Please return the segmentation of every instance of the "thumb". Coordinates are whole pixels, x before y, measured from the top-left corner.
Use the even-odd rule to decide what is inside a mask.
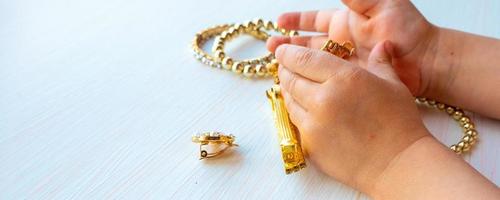
[[[399,78],[395,72],[392,63],[392,57],[394,49],[393,44],[389,41],[384,41],[376,44],[370,53],[369,58],[368,56],[367,70],[379,77],[386,80],[391,81],[399,81]]]

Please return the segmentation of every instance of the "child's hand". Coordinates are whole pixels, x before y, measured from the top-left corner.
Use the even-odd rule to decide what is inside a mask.
[[[434,59],[430,49],[438,36],[439,29],[428,22],[408,0],[342,0],[351,9],[347,10],[332,10],[286,13],[280,16],[278,20],[279,26],[284,28],[325,33],[320,36],[274,37],[268,41],[268,48],[273,52],[280,44],[289,43],[319,49],[328,38],[336,42],[351,41],[356,45],[356,55],[360,59],[350,60],[357,61],[359,66],[366,67],[368,55],[378,41],[390,40],[394,45],[393,63],[397,74],[415,96],[424,96],[430,83],[431,70]]]
[[[285,100],[291,119],[298,128],[301,134],[301,140],[310,160],[324,172],[347,184],[366,192],[371,190],[377,179],[394,157],[420,139],[429,135],[423,124],[411,93],[399,79],[391,66],[391,58],[392,46],[390,42],[381,42],[375,46],[369,56],[366,69],[323,51],[292,45],[281,45],[276,51],[276,57],[282,65],[279,69],[279,76]]]

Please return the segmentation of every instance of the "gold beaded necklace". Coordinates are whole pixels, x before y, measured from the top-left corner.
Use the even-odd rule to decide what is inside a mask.
[[[228,56],[224,51],[225,43],[241,34],[248,34],[260,40],[267,40],[270,35],[264,31],[273,30],[286,36],[297,36],[299,32],[280,28],[276,24],[270,21],[259,19],[248,21],[242,24],[227,24],[211,27],[196,34],[192,44],[195,58],[199,60],[203,63],[213,67],[229,70],[237,74],[242,74],[246,77],[274,77],[275,83],[273,87],[265,92],[271,104],[276,125],[286,174],[298,171],[306,166],[304,157],[297,134],[298,134],[296,127],[291,122],[288,115],[281,92],[277,75],[278,64],[273,54],[270,53],[259,58],[238,61]],[[477,132],[470,118],[459,108],[451,106],[425,98],[416,98],[416,103],[426,105],[444,111],[454,118],[463,127],[464,135],[458,143],[450,146],[451,150],[458,154],[469,151],[473,145],[477,140]],[[322,50],[329,52],[338,57],[345,58],[352,56],[354,52],[354,46],[349,42],[341,44],[329,41],[323,46]],[[215,39],[212,50],[213,54],[209,54],[202,50],[201,46],[207,41],[215,36]]]

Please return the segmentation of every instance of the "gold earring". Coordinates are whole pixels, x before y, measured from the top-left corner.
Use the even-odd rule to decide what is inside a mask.
[[[231,134],[229,135],[224,135],[223,133],[219,132],[207,132],[200,135],[193,136],[192,138],[192,142],[201,144],[200,145],[200,160],[207,158],[210,158],[215,157],[221,154],[226,150],[231,147],[236,146],[239,144],[235,144],[235,136]],[[225,145],[223,148],[218,150],[210,153],[202,147],[210,144],[218,145]]]

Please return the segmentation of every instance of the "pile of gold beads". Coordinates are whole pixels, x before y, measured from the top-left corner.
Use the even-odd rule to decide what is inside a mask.
[[[225,43],[241,34],[248,34],[260,40],[268,40],[269,35],[266,31],[272,30],[287,36],[297,36],[298,32],[280,28],[274,23],[270,21],[259,19],[245,22],[241,24],[224,24],[208,28],[197,33],[192,43],[192,47],[195,58],[205,64],[213,67],[232,71],[237,74],[242,74],[246,77],[268,77],[276,74],[277,70],[277,64],[274,55],[270,53],[259,58],[249,59],[238,61],[228,56],[224,51]],[[451,145],[450,149],[456,153],[461,154],[469,151],[478,139],[478,134],[472,121],[465,113],[462,109],[444,104],[436,101],[424,98],[416,98],[416,103],[426,105],[446,112],[458,122],[462,126],[464,134],[460,141],[456,144]],[[201,47],[211,38],[215,38],[211,54],[206,53]],[[344,44],[351,48],[350,44]],[[333,44],[324,44],[327,45],[335,45]]]
[[[456,121],[459,123],[462,128],[464,133],[463,136],[459,142],[450,146],[450,149],[456,153],[459,154],[469,151],[478,139],[478,134],[473,123],[469,117],[465,113],[462,109],[444,104],[436,101],[424,98],[417,98],[416,101],[417,103],[425,105],[429,107],[432,107],[445,112],[449,115]]]
[[[246,77],[266,77],[272,75],[276,69],[270,69],[277,65],[267,65],[275,59],[274,54],[270,53],[259,58],[249,59],[238,61],[228,56],[224,51],[224,47],[226,42],[242,34],[248,34],[260,40],[266,41],[270,35],[265,31],[270,31],[272,30],[286,36],[297,36],[298,32],[280,28],[274,23],[270,21],[259,19],[245,22],[241,24],[226,24],[208,28],[196,34],[192,44],[195,58],[207,65],[214,67],[232,71],[237,74],[242,74]],[[212,54],[209,54],[202,50],[201,46],[207,41],[215,36],[214,44],[212,50]]]

